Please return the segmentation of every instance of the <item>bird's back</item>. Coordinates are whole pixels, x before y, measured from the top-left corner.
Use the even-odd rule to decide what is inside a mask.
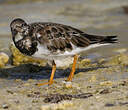
[[[96,47],[102,45],[110,44],[111,43],[115,43],[117,41],[116,36],[106,36],[90,35],[83,32],[82,31],[67,25],[60,24],[48,22],[37,22],[39,23],[34,23],[30,24],[31,29],[32,37],[36,37],[37,40],[39,44],[39,48],[42,53],[47,51],[49,55],[73,55],[82,51],[88,50],[88,49]],[[42,51],[41,49],[42,47]]]

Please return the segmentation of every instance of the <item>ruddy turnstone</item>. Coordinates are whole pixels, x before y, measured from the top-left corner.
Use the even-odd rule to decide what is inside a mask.
[[[91,35],[87,34],[84,32],[73,27],[61,24],[48,22],[39,22],[28,24],[22,19],[19,18],[15,19],[11,22],[10,26],[12,34],[12,38],[15,45],[18,48],[20,52],[26,55],[38,58],[47,59],[51,62],[52,62],[52,69],[51,76],[49,82],[38,84],[39,86],[49,84],[49,85],[53,84],[53,80],[55,71],[56,70],[56,66],[60,66],[60,61],[62,65],[63,64],[66,64],[66,58],[75,56],[74,57],[74,59],[72,69],[68,78],[67,81],[72,81],[72,79],[74,75],[76,63],[78,58],[78,54],[79,54],[84,51],[89,50],[89,49],[105,45],[112,44],[117,42],[117,36],[107,36]]]

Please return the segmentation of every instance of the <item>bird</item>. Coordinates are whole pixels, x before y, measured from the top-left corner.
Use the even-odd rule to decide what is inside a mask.
[[[55,72],[57,67],[59,67],[61,65],[67,65],[66,60],[68,63],[72,63],[72,62],[68,62],[68,58],[72,57],[73,63],[70,74],[69,75],[67,79],[67,81],[72,81],[72,80],[74,76],[75,69],[78,58],[82,52],[86,51],[92,48],[95,48],[101,46],[113,44],[118,42],[117,36],[116,35],[112,36],[96,35],[94,35],[88,34],[78,29],[71,26],[57,23],[49,22],[40,22],[28,23],[24,20],[21,18],[15,18],[10,24],[11,31],[12,37],[14,44],[19,51],[24,54],[31,57],[38,58],[47,59],[50,63],[52,67],[52,69],[50,79],[48,82],[38,84],[38,86],[47,85],[52,85],[54,81],[53,82]]]

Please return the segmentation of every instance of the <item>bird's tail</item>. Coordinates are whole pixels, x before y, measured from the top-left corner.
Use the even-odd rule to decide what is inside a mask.
[[[83,35],[90,40],[92,44],[99,43],[101,44],[112,43],[110,44],[114,43],[118,43],[118,41],[117,36],[106,36],[92,35],[86,34],[84,33]]]
[[[106,36],[101,40],[98,42],[102,44],[105,43],[117,43],[118,41],[117,36]]]

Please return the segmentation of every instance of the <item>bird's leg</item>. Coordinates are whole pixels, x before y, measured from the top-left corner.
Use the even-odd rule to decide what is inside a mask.
[[[37,84],[38,86],[49,85],[53,84],[53,80],[56,69],[56,65],[54,61],[53,61],[52,65],[52,69],[51,76],[49,82]]]
[[[74,57],[73,66],[72,64],[72,69],[68,78],[67,81],[72,81],[72,79],[74,75],[76,65],[78,57],[78,55],[75,55]]]
[[[53,80],[56,69],[56,65],[54,61],[52,63],[52,71],[49,83],[49,85],[53,84]]]

